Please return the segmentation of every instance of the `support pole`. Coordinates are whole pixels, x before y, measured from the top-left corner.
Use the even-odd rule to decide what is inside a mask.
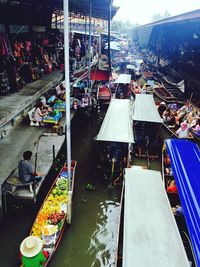
[[[92,1],[90,1],[90,8],[89,23],[89,47],[88,45],[89,53],[89,65],[88,80],[88,89],[90,93],[90,82],[91,66],[91,24],[92,8]]]
[[[53,157],[53,163],[55,160],[55,145],[52,145],[52,149]]]
[[[108,18],[108,59],[109,71],[111,74],[111,62],[110,47],[110,35],[111,21],[111,0],[109,2]]]
[[[67,159],[68,171],[69,185],[69,192],[71,189],[71,129],[70,110],[70,87],[69,68],[69,32],[68,13],[68,0],[63,0],[64,14],[64,45],[65,65],[65,81],[66,89],[65,87],[66,93],[66,139]]]

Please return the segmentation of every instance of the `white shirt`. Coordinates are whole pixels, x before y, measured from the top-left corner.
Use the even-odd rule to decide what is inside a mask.
[[[188,136],[189,128],[187,128],[184,130],[183,131],[180,127],[176,132],[176,134],[177,134],[179,138],[188,138]]]

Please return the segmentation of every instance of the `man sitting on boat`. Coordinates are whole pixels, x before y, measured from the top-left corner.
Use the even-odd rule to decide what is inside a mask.
[[[30,161],[32,156],[32,152],[30,151],[25,151],[23,154],[23,159],[19,161],[18,165],[18,169],[19,177],[24,183],[28,183],[34,181],[40,181],[42,178],[42,176],[39,176],[38,173],[34,172],[34,170],[33,166]]]
[[[172,211],[174,215],[179,216],[184,216],[184,212],[183,208],[179,205],[175,206],[177,207],[172,207]]]
[[[42,240],[38,237],[34,236],[29,236],[23,240],[20,246],[20,254],[21,252],[20,258],[20,262],[22,263],[21,267],[40,267],[44,266],[44,265],[47,260],[48,256],[48,252],[42,250],[43,246]]]

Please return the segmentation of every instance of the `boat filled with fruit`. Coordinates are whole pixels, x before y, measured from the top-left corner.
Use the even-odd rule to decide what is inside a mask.
[[[69,202],[69,187],[71,192],[70,195],[73,196],[74,181],[75,171],[77,163],[76,161],[71,161],[71,179],[69,179],[68,170],[67,164],[66,163],[59,173],[49,191],[38,213],[34,222],[31,230],[30,235],[36,236],[42,239],[43,243],[43,250],[48,252],[48,258],[44,266],[46,266],[51,259],[58,246],[60,240],[64,231],[64,229],[68,220],[68,216],[71,216],[71,212]]]

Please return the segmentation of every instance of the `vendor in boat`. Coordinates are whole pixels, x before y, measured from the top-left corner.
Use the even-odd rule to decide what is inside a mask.
[[[43,267],[48,258],[48,252],[43,250],[43,245],[42,241],[39,237],[33,236],[29,236],[23,240],[20,246],[20,257],[21,267]]]
[[[185,121],[181,123],[181,127],[176,131],[176,136],[177,134],[178,138],[188,138],[189,136],[189,128],[187,122],[186,123]]]
[[[30,151],[25,151],[23,154],[23,159],[19,161],[18,166],[18,170],[19,178],[25,183],[31,182],[35,180],[35,181],[39,181],[43,178],[38,173],[34,172],[34,169],[32,163],[30,161],[32,156],[32,152]]]

